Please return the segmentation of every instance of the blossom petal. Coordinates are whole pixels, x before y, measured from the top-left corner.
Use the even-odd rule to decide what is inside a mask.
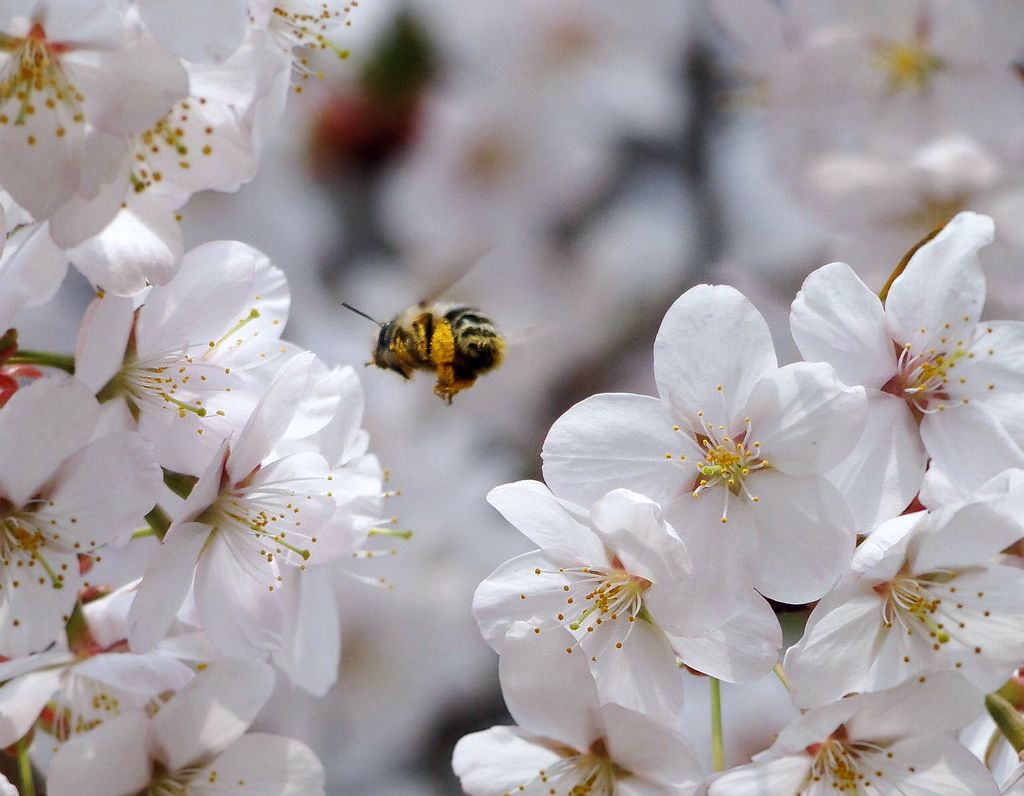
[[[659,394],[675,420],[695,424],[697,411],[704,411],[734,431],[741,425],[743,409],[755,384],[778,365],[768,325],[753,305],[734,288],[723,286],[698,285],[684,293],[668,310],[657,335],[654,348],[654,368]]]
[[[248,24],[246,0],[230,0],[212,5],[202,0],[188,0],[184,2],[170,2],[166,0],[139,0],[136,5],[143,22],[161,44],[182,58],[199,63],[222,61],[234,52],[241,43]]]
[[[896,373],[896,359],[893,343],[887,332],[884,309],[878,298],[845,263],[835,262],[819,268],[806,279],[792,306],[790,324],[793,337],[804,358],[810,362],[827,362],[834,367],[838,376],[845,384],[880,388]]]
[[[174,525],[169,529],[144,576],[128,614],[128,641],[132,650],[140,653],[149,651],[165,636],[191,587],[196,566],[202,551],[212,531],[211,527],[202,523],[187,522]]]
[[[460,779],[463,790],[471,796],[501,796],[513,792],[538,778],[540,773],[563,758],[558,752],[516,727],[497,726],[486,730],[466,735],[456,744],[452,760],[453,771]]]
[[[759,474],[755,487],[761,500],[752,510],[758,530],[756,588],[769,598],[799,605],[819,598],[835,584],[850,562],[855,542],[849,510],[843,497],[833,485],[823,478],[797,478],[771,471]]]
[[[270,666],[257,660],[240,660],[226,659],[212,663],[164,705],[152,720],[152,736],[155,756],[173,772],[225,749],[242,736],[270,697],[274,684],[274,672]]]
[[[841,463],[864,428],[867,414],[867,401],[862,387],[849,388],[839,382],[830,364],[803,362],[785,366],[769,374],[755,385],[745,411],[753,420],[750,444],[755,440],[761,443],[762,456],[770,460],[772,467],[792,475],[807,475],[820,474]]]
[[[83,382],[94,393],[98,393],[115,375],[122,368],[134,320],[134,302],[130,299],[106,294],[91,302],[85,312],[76,344],[75,365],[75,378]]]
[[[0,412],[0,451],[21,453],[0,456],[0,493],[16,506],[20,506],[34,496],[55,471],[62,461],[84,445],[90,438],[99,413],[99,405],[84,385],[71,378],[51,377],[38,380],[18,390]]]
[[[496,487],[487,494],[487,501],[525,536],[544,550],[563,551],[579,561],[589,565],[595,565],[606,560],[603,544],[597,535],[576,516],[568,511],[543,484],[535,481],[522,481]]]
[[[22,308],[44,304],[54,296],[63,282],[67,271],[68,257],[49,237],[47,225],[38,225],[23,234],[12,230],[12,237],[4,250],[5,256],[0,259],[0,328],[6,329],[15,325],[15,318]],[[0,232],[4,227],[0,223]]]
[[[54,756],[47,772],[47,791],[54,796],[76,796],[83,792],[83,786],[93,793],[102,793],[108,796],[129,796],[144,790],[150,783],[153,766],[146,749],[147,718],[140,712],[131,712],[103,722],[98,727],[63,744]]]
[[[308,746],[291,738],[252,732],[243,736],[197,772],[189,786],[189,793],[198,796],[217,796],[234,793],[256,796],[324,796],[324,771],[321,762]]]
[[[587,659],[575,645],[575,639],[568,631],[556,628],[537,634],[525,623],[516,623],[507,634],[499,662],[499,674],[506,705],[519,726],[527,732],[552,739],[580,750],[588,750],[592,742],[603,734],[597,691],[588,669]]]
[[[72,612],[81,583],[77,555],[63,553],[47,545],[34,555],[29,555],[16,548],[11,555],[10,564],[0,567],[0,634],[0,655],[15,658],[46,649],[59,636]],[[33,566],[44,559],[50,571],[44,571],[42,566]],[[30,566],[16,566],[24,561],[28,561]]]
[[[146,697],[154,697],[166,691],[178,691],[193,679],[194,674],[190,668],[179,660],[169,655],[156,653],[138,655],[129,653],[102,653],[78,664],[74,668],[74,673],[101,682],[113,688]]]
[[[693,753],[682,736],[653,721],[648,716],[615,704],[604,704],[601,710],[607,732],[606,739],[611,758],[620,766],[657,782],[675,785],[678,789],[670,792],[682,795],[697,787],[705,777]]]
[[[665,521],[660,506],[645,496],[623,489],[617,489],[604,496],[591,508],[591,522],[598,535],[609,549],[614,552],[630,574],[641,576],[653,582],[669,582],[692,574],[694,567],[681,540]]]
[[[1000,792],[992,775],[980,760],[954,738],[930,735],[898,741],[887,748],[886,755],[874,755],[871,759],[884,774],[880,779],[890,786],[894,792],[908,796],[960,796],[968,793],[974,796],[995,796]]]
[[[683,483],[694,479],[694,467],[679,459],[679,454],[693,455],[684,439],[676,432],[664,405],[657,399],[645,396],[622,394],[602,394],[593,396],[575,405],[554,422],[544,442],[542,453],[544,478],[553,491],[565,499],[588,507],[613,488],[623,487],[632,489],[660,502],[666,502],[678,494]]]
[[[25,736],[60,685],[64,669],[60,667],[27,673],[8,681],[0,690],[0,742],[9,747]]]
[[[708,796],[778,796],[778,794],[799,794],[811,771],[812,759],[810,755],[800,754],[742,766],[731,770],[712,781],[708,790]]]
[[[894,396],[875,390],[867,390],[868,409],[867,423],[854,448],[840,464],[829,471],[826,476],[846,498],[854,519],[854,527],[858,533],[868,533],[880,523],[897,515],[909,505],[921,487],[928,458],[916,421],[904,401]]]
[[[994,239],[994,224],[990,217],[964,211],[954,217],[939,234],[915,253],[904,271],[893,283],[887,296],[885,308],[890,335],[899,345],[912,344],[914,353],[938,346],[946,328],[959,329],[979,319],[985,296],[985,280],[977,254]]]

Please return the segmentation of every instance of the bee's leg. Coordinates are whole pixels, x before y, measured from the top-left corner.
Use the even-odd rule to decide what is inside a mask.
[[[434,389],[435,393],[450,404],[454,395],[461,391],[470,387],[475,383],[475,376],[467,376],[459,373],[450,365],[441,365],[436,368],[437,382]]]

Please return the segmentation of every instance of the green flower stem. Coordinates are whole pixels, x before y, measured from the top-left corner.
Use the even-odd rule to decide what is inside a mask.
[[[723,771],[725,767],[721,707],[720,681],[716,678],[710,676],[711,734],[712,760],[714,772]]]
[[[1024,709],[1024,682],[1020,679],[1016,677],[1012,677],[1002,686],[995,692],[997,694],[1019,710]]]
[[[773,668],[773,671],[779,680],[786,689],[788,691],[792,691],[792,687],[781,663],[776,663]]]
[[[17,742],[17,755],[20,783],[21,781],[21,796],[35,796],[35,791],[31,761],[28,752],[29,745],[25,737]]]
[[[1017,709],[998,692],[993,692],[985,696],[985,705],[990,715],[1003,735],[1019,755],[1024,749],[1024,721]]]
[[[147,536],[156,536],[161,542],[171,524],[171,519],[164,509],[160,505],[156,505],[145,517],[150,528],[137,531],[132,535],[132,539],[143,538]]]
[[[74,357],[70,355],[51,352],[19,349],[16,354],[4,361],[8,364],[25,364],[38,365],[57,368],[73,374],[75,369]]]

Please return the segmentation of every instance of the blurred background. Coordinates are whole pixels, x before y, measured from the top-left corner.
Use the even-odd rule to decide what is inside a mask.
[[[213,239],[239,239],[263,249],[290,279],[293,306],[286,336],[331,364],[364,363],[375,339],[375,326],[338,306],[342,299],[383,320],[457,280],[451,297],[480,307],[513,341],[505,366],[446,406],[433,395],[429,375],[405,383],[393,372],[362,370],[370,444],[390,473],[396,526],[414,532],[392,557],[355,562],[335,583],[344,627],[340,683],[322,700],[281,685],[259,726],[305,739],[325,761],[330,794],[454,794],[460,791],[450,771],[451,748],[461,735],[507,720],[497,681],[497,657],[481,639],[470,611],[473,589],[499,564],[530,546],[485,503],[487,490],[505,481],[540,477],[540,446],[551,422],[578,400],[604,390],[654,393],[652,346],[663,313],[684,290],[702,281],[734,284],[767,316],[783,363],[798,358],[788,330],[789,305],[807,273],[832,260],[845,260],[877,291],[906,249],[962,208],[994,215],[998,242],[982,254],[990,281],[989,317],[1024,318],[1024,174],[1024,87],[1016,64],[1024,41],[1024,9],[1019,2],[692,0],[367,0],[352,11],[345,61],[324,60],[325,79],[304,83],[263,157],[257,179],[234,195],[198,195],[184,210],[188,247]],[[765,747],[790,710],[782,687],[770,680],[723,694],[730,765]],[[24,324],[21,337],[35,348],[69,348],[90,291],[84,282],[69,281],[60,295],[67,324],[55,325],[46,306]],[[688,707],[682,726],[700,750],[707,750],[705,684],[687,676]],[[367,585],[362,576],[387,578],[386,588]]]

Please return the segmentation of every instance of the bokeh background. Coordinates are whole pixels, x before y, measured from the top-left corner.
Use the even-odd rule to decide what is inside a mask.
[[[357,562],[335,583],[344,625],[339,685],[320,700],[281,685],[259,726],[303,738],[322,756],[331,794],[454,794],[460,791],[450,771],[451,748],[461,735],[507,720],[497,683],[497,658],[481,639],[469,609],[475,587],[496,565],[530,547],[484,500],[489,488],[506,481],[540,477],[540,447],[550,423],[579,399],[604,390],[653,393],[652,343],[665,309],[689,286],[707,281],[737,285],[769,319],[782,362],[798,358],[788,331],[789,305],[807,274],[827,261],[846,260],[877,290],[905,250],[960,208],[980,210],[996,217],[998,243],[982,254],[991,281],[989,317],[1024,318],[1024,177],[1024,85],[1015,64],[1024,41],[1024,9],[1019,2],[914,0],[793,2],[766,0],[366,0],[352,11],[347,60],[324,59],[324,80],[304,82],[266,151],[256,180],[234,195],[199,195],[186,207],[183,222],[188,245],[234,238],[262,248],[290,279],[293,309],[286,336],[335,365],[367,359],[376,329],[338,305],[342,299],[383,320],[441,289],[491,315],[513,343],[505,366],[446,407],[433,395],[427,375],[405,384],[392,372],[365,370],[366,426],[396,494],[388,500],[398,528],[414,531],[392,556]],[[730,764],[763,747],[791,710],[778,682],[723,692]],[[65,323],[54,324],[51,308],[27,319],[21,335],[36,348],[69,349],[90,289],[70,280],[60,295]],[[706,685],[691,677],[683,728],[699,748],[706,748]]]

